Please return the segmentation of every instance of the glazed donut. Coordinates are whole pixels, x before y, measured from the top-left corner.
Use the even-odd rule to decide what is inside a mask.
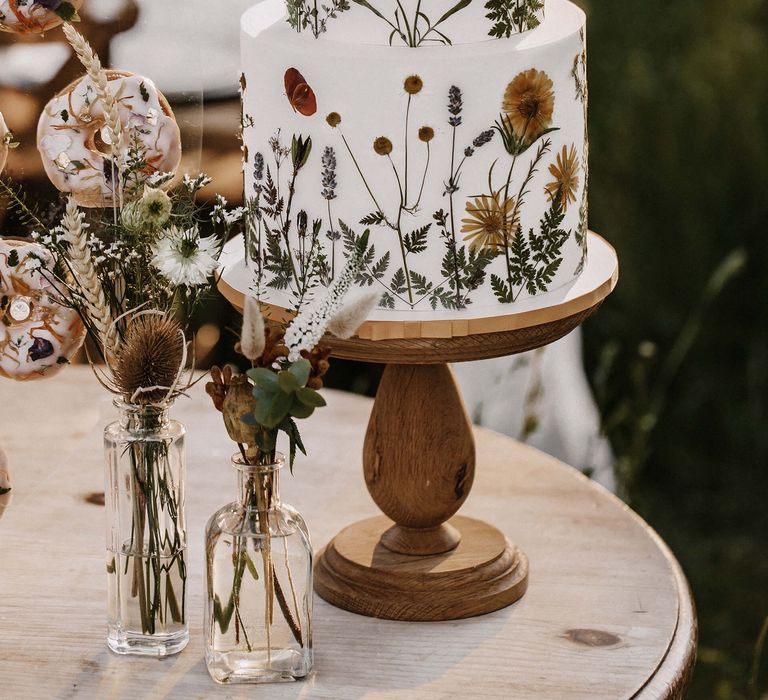
[[[97,98],[94,84],[88,76],[83,76],[57,95],[47,105],[38,122],[37,142],[46,172],[51,181],[60,191],[72,193],[77,203],[84,207],[112,206],[113,190],[109,137],[105,124],[103,107]],[[144,174],[148,176],[156,172],[175,172],[181,161],[181,135],[172,110],[164,97],[149,79],[121,71],[107,71],[109,90],[116,97],[124,136],[123,154],[126,158],[131,144],[138,139],[143,145],[146,164]]]
[[[2,112],[0,112],[0,174],[3,171],[7,158],[10,146],[10,141],[12,135],[5,122]]]
[[[63,305],[56,300],[55,289],[51,283],[49,271],[53,269],[53,256],[39,244],[0,238],[0,376],[17,380],[29,380],[53,376],[70,359],[83,343],[85,330],[77,311]]]
[[[0,30],[20,34],[40,33],[53,28],[75,17],[84,0],[0,0]]]

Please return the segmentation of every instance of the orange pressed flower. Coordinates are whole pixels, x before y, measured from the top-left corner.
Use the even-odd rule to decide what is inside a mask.
[[[546,185],[545,189],[551,202],[558,195],[561,199],[562,210],[567,210],[569,204],[576,202],[576,194],[579,184],[579,177],[580,165],[575,146],[571,145],[570,150],[564,145],[562,151],[557,155],[556,162],[549,166],[549,171],[555,180]]]
[[[534,69],[530,69],[517,75],[508,85],[505,91],[502,108],[510,123],[515,134],[520,142],[529,144],[536,140],[551,126],[553,117],[555,99],[553,82],[545,72]]]

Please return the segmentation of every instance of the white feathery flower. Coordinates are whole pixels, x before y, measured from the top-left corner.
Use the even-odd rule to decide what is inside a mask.
[[[147,182],[151,188],[152,187],[156,188],[169,182],[175,177],[175,173],[169,172],[155,172],[148,178]]]
[[[152,263],[169,282],[176,286],[187,286],[191,287],[204,285],[218,266],[218,256],[220,252],[219,241],[214,237],[202,238],[197,227],[181,230],[173,226],[165,230],[153,248],[154,255]]]
[[[361,295],[345,304],[333,317],[330,321],[327,328],[328,332],[341,339],[347,339],[352,337],[366,320],[371,312],[378,304],[381,299],[381,292],[371,291]]]
[[[224,211],[223,216],[225,223],[231,226],[240,221],[245,213],[245,209],[242,207],[238,207],[230,211]]]
[[[367,249],[368,236],[366,232],[358,241],[355,252],[349,258],[339,277],[323,296],[316,299],[298,313],[285,332],[284,342],[289,351],[288,360],[294,362],[301,358],[301,352],[305,350],[311,352],[321,340],[328,329],[329,325],[343,304],[344,298],[360,272],[364,254]]]
[[[256,361],[263,355],[266,345],[266,340],[265,325],[258,300],[252,297],[246,297],[244,308],[240,346],[242,355],[252,362]]]
[[[182,184],[187,189],[190,194],[193,194],[207,186],[212,182],[212,178],[202,173],[193,178],[186,174],[183,177]]]

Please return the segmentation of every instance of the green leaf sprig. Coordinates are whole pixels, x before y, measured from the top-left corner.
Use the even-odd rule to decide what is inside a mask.
[[[246,424],[261,427],[257,437],[257,444],[262,453],[271,454],[275,451],[278,434],[282,431],[288,436],[290,445],[290,465],[292,469],[297,449],[306,454],[295,420],[310,418],[316,409],[326,405],[325,399],[315,390],[307,386],[311,372],[311,363],[303,358],[295,362],[288,364],[278,371],[261,367],[249,370],[247,374],[254,384],[253,395],[255,399],[255,406],[252,412],[246,414],[241,418]]]

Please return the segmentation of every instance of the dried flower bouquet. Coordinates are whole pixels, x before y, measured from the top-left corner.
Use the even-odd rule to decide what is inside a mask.
[[[115,651],[162,655],[180,650],[186,642],[186,535],[184,525],[184,471],[183,428],[168,419],[168,407],[193,384],[194,358],[189,356],[188,320],[212,286],[222,245],[242,217],[243,209],[227,210],[225,199],[218,197],[210,214],[196,204],[196,194],[211,181],[206,175],[186,176],[168,191],[177,174],[157,171],[146,152],[147,119],[125,118],[125,105],[91,47],[69,22],[63,31],[85,69],[93,91],[87,99],[87,110],[75,117],[88,124],[95,108],[104,123],[99,132],[104,163],[100,188],[111,192],[107,206],[83,211],[70,194],[61,221],[54,225],[9,180],[0,180],[0,191],[30,229],[32,238],[55,258],[53,268],[41,259],[39,266],[59,304],[77,310],[92,342],[88,354],[96,377],[115,397],[122,419],[105,433],[108,456],[107,504],[111,530],[108,540],[107,570],[110,577],[110,645]],[[61,171],[80,168],[75,161],[66,158],[56,163]],[[175,644],[150,641],[144,650],[140,638],[179,639]],[[141,82],[141,97],[148,100]]]

